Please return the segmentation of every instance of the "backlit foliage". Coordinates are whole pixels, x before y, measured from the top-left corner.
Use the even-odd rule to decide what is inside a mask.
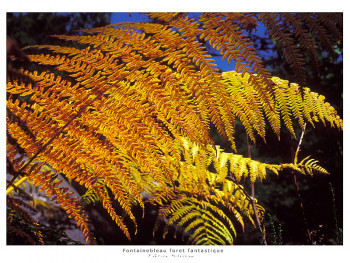
[[[342,130],[343,124],[335,109],[322,96],[298,85],[269,75],[246,32],[250,33],[256,28],[258,19],[266,24],[269,33],[277,42],[291,66],[300,76],[304,62],[301,50],[306,50],[312,59],[315,55],[313,35],[317,35],[322,44],[332,51],[333,46],[328,44],[330,37],[321,35],[330,32],[340,38],[340,19],[336,14],[332,15],[337,24],[325,25],[326,17],[318,15],[237,14],[203,13],[197,21],[181,13],[150,13],[149,17],[155,19],[156,23],[123,23],[102,28],[88,29],[74,36],[56,35],[58,39],[76,42],[75,47],[50,45],[29,47],[37,49],[42,53],[29,55],[31,61],[40,65],[41,71],[22,70],[23,74],[31,78],[36,84],[12,80],[7,83],[7,161],[12,180],[7,183],[10,208],[16,205],[11,194],[20,184],[18,178],[25,178],[43,190],[64,209],[70,217],[76,220],[88,242],[95,243],[84,205],[99,201],[129,240],[133,235],[124,218],[133,222],[137,231],[137,220],[131,208],[138,206],[144,209],[144,203],[149,202],[160,208],[154,233],[162,229],[165,237],[171,225],[176,225],[192,244],[233,244],[237,231],[244,231],[245,221],[255,225],[253,201],[241,184],[243,180],[265,180],[269,170],[276,174],[285,169],[304,174],[329,173],[310,158],[288,164],[267,164],[224,151],[215,145],[210,135],[210,124],[214,125],[222,137],[229,142],[235,152],[235,123],[240,121],[253,143],[259,135],[265,142],[267,125],[279,137],[283,125],[295,137],[295,128],[304,129],[304,123],[322,122]],[[73,198],[67,188],[60,187],[61,182],[56,179],[58,172],[84,186],[87,190],[81,201]],[[210,45],[231,62],[235,62],[235,71],[220,73],[203,43]],[[301,21],[309,21],[311,35],[300,25]],[[262,217],[265,209],[256,203],[258,216]],[[115,211],[116,202],[124,211]],[[48,164],[52,169],[42,170]],[[286,33],[287,27],[293,34]],[[300,49],[295,40],[302,44]]]

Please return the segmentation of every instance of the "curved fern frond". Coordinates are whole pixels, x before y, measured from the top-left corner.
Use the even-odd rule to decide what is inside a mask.
[[[169,206],[162,207],[158,216],[158,220],[160,220],[164,217],[169,217],[169,220],[166,222],[167,226],[176,225],[177,229],[180,228],[191,236],[190,242],[194,244],[200,244],[204,243],[209,245],[220,244],[232,244],[236,233],[235,227],[229,218],[222,212],[218,206],[213,205],[206,201],[198,201],[197,198],[184,197],[172,202]],[[164,231],[163,239],[168,232]],[[205,236],[201,236],[202,232],[205,232]]]
[[[314,175],[314,173],[329,174],[329,172],[325,169],[318,165],[318,161],[310,158],[310,156],[308,156],[298,163],[297,165],[304,174]]]

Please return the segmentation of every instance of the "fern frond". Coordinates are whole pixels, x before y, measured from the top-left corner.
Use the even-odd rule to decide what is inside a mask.
[[[78,122],[75,122],[68,131],[67,135],[73,135],[69,137],[60,136],[61,140],[53,142],[50,149],[46,149],[46,159],[53,164],[56,169],[62,169],[67,174],[68,178],[77,179],[73,173],[81,171],[79,163],[83,164],[85,161],[89,152],[97,150],[96,155],[96,160],[101,159],[104,153],[106,156],[105,162],[109,162],[110,158],[111,152],[101,140],[97,138],[93,131],[88,131],[81,126]],[[56,125],[63,122],[67,121],[67,111],[71,105],[65,101],[55,100],[51,98],[37,98],[33,96],[31,100],[39,102],[37,104],[33,104],[32,108],[41,112],[40,118],[35,118],[35,115],[25,120],[34,127],[37,120],[42,127],[37,126],[35,133],[42,129],[40,135],[36,138],[40,141],[40,137],[44,139],[50,137],[58,131],[53,130],[49,133],[41,133],[45,128],[45,123],[47,123],[47,132],[53,127],[51,126],[52,121],[56,121]],[[138,199],[140,203],[142,198],[140,193],[130,179],[124,178],[125,183],[129,182],[129,187],[118,187],[118,181],[109,175],[103,178],[111,188],[116,197],[130,217],[135,221],[134,217],[130,209],[129,200],[123,195],[129,195],[124,192],[126,188],[129,193],[134,191],[133,198]],[[88,189],[95,178],[92,176],[83,179],[80,183],[85,184]],[[30,111],[25,111],[25,103],[21,109],[22,116],[30,116]],[[79,154],[85,151],[86,157],[74,158]],[[118,170],[109,168],[110,171],[109,174],[117,174]],[[68,170],[66,164],[73,164],[77,164]],[[11,130],[16,123],[12,123],[7,126]],[[27,141],[28,145],[22,145],[23,148],[28,148],[31,142]],[[38,144],[37,149],[32,148],[33,153],[39,149],[40,145]],[[82,144],[79,146],[77,140],[82,140]],[[7,107],[12,108],[13,104],[9,103]],[[43,107],[47,102],[50,108]],[[51,120],[46,117],[47,115],[51,115]],[[62,159],[66,158],[66,163],[61,161]],[[49,123],[45,122],[46,118],[50,120]],[[108,201],[105,200],[104,204],[107,205]],[[20,139],[25,139],[18,134]],[[112,216],[117,220],[118,216]],[[105,167],[105,174],[108,170]],[[47,85],[52,85],[50,81]],[[66,145],[62,148],[62,143]],[[114,164],[116,160],[111,160]]]
[[[297,165],[304,174],[314,175],[314,173],[329,174],[329,172],[325,169],[318,165],[318,161],[310,158],[310,156],[308,156],[298,163]]]
[[[210,42],[209,44],[223,55],[223,61],[228,56],[228,64],[232,60],[236,62],[235,71],[240,72],[243,74],[248,73],[249,77],[248,81],[253,85],[267,106],[273,111],[273,106],[271,94],[271,88],[270,73],[263,67],[262,60],[258,55],[251,40],[244,33],[243,35],[244,30],[241,26],[246,24],[246,19],[251,21],[251,14],[222,13],[203,13],[200,18],[203,23],[203,31],[199,37]]]
[[[310,59],[313,66],[318,75],[320,74],[319,65],[317,58],[316,42],[305,28],[302,20],[300,20],[298,15],[295,16],[294,14],[285,13],[283,16],[285,22],[287,27],[291,28],[291,31],[294,32],[297,42],[301,44],[300,45],[301,49],[307,54]]]
[[[76,221],[78,226],[81,230],[87,242],[94,245],[94,239],[90,229],[90,223],[88,218],[86,214],[82,210],[81,206],[77,203],[76,197],[69,197],[74,193],[68,192],[68,188],[62,188],[58,186],[62,181],[52,182],[53,175],[50,171],[39,174],[39,176],[33,173],[29,176],[32,180],[34,185],[40,186],[40,190],[45,192],[48,197],[52,197],[50,201],[54,201],[58,204],[67,212],[68,216]]]
[[[71,197],[72,192],[68,192],[68,188],[60,188],[59,185],[62,181],[57,181],[55,174],[51,170],[43,171],[41,169],[43,164],[31,163],[23,172],[33,184],[41,189],[48,197],[52,197],[51,200],[54,201],[62,207],[67,213],[69,217],[75,220],[82,231],[86,239],[90,243],[94,243],[94,239],[90,230],[90,224],[86,214],[82,210],[79,204],[77,203],[76,198]],[[19,170],[23,166],[21,162],[17,159],[13,159],[14,167],[15,170]]]
[[[31,207],[20,199],[9,196],[7,196],[7,207],[11,209],[13,211],[8,214],[7,221],[8,226],[10,230],[14,232],[14,233],[27,239],[32,244],[36,244],[38,242],[38,243],[43,245],[44,243],[42,238],[42,234],[38,227],[39,225],[25,209],[26,208],[27,208],[31,210],[35,209]],[[38,241],[36,242],[29,234],[24,231],[18,226],[12,224],[12,217],[14,216],[13,213],[16,213],[35,229],[32,231],[34,235],[37,239]]]
[[[296,77],[305,84],[305,77],[306,72],[305,65],[305,60],[302,55],[300,50],[292,36],[290,32],[288,27],[283,19],[283,14],[268,13],[264,13],[259,16],[259,20],[264,23],[271,38],[273,38],[277,43],[277,45],[282,51],[287,63],[289,64],[295,73]]]
[[[203,128],[203,121],[206,117],[199,119],[197,115],[193,114],[193,110],[188,110],[186,114],[182,109],[194,109],[190,102],[182,99],[190,95],[184,85],[185,83],[179,81],[179,76],[170,71],[168,67],[157,62],[148,65],[150,68],[148,72],[142,70],[139,74],[135,74],[128,80],[130,84],[135,82],[135,85],[129,85],[126,81],[124,89],[117,92],[125,97],[133,97],[136,99],[129,101],[139,108],[142,102],[147,103],[159,120],[163,122],[175,135],[180,129],[189,136],[193,136],[194,129],[188,125],[189,121],[194,122],[201,133],[200,139],[206,136],[205,143],[208,143],[209,139],[206,124]],[[142,52],[143,56],[161,57],[163,52],[159,50],[159,46],[155,44],[151,40],[147,42],[137,34],[132,38],[124,31],[111,29],[104,31],[105,34],[113,36],[123,43],[135,46]],[[142,58],[139,54],[134,53],[135,57],[131,59],[131,53],[120,54],[122,60],[129,64],[138,61]],[[86,39],[82,36],[76,40],[85,43]],[[182,73],[193,71],[180,68]],[[176,128],[172,125],[175,123],[182,125]],[[153,88],[148,85],[143,85],[146,83],[153,83]],[[148,49],[142,49],[137,45],[141,45]],[[173,103],[169,104],[169,99],[172,99]],[[161,84],[166,83],[165,89]],[[176,63],[182,61],[175,59]],[[114,80],[109,78],[112,84]],[[176,113],[180,111],[180,116]],[[124,94],[125,90],[129,93]],[[186,65],[182,63],[178,65]],[[114,94],[111,90],[110,94]],[[168,54],[174,54],[170,52]]]
[[[188,139],[182,138],[182,153],[184,158],[178,176],[176,177],[177,183],[172,185],[169,181],[168,187],[155,187],[147,201],[160,206],[154,232],[155,234],[164,222],[163,239],[168,234],[170,226],[175,226],[175,236],[178,231],[187,233],[194,244],[232,244],[236,232],[237,224],[244,231],[244,219],[248,219],[251,224],[255,226],[254,214],[251,197],[244,191],[243,186],[238,183],[242,178],[249,177],[252,182],[266,179],[267,171],[271,171],[278,175],[282,170],[291,170],[299,173],[312,175],[316,172],[327,174],[326,170],[317,164],[316,160],[307,158],[296,164],[283,164],[279,165],[267,164],[235,154],[225,152],[217,146],[215,151],[209,145],[206,152]],[[260,205],[256,204],[258,216],[263,218],[264,210]],[[211,167],[215,167],[215,172],[211,172]]]
[[[168,23],[175,19],[180,18],[181,18],[186,15],[186,13],[170,12],[150,12],[152,13],[147,13],[147,14],[149,18],[158,20],[164,23]]]
[[[258,93],[253,86],[249,85],[247,77],[243,77],[242,75],[235,72],[227,72],[222,74],[225,83],[227,83],[227,89],[229,92],[234,106],[232,109],[244,126],[251,140],[255,142],[254,129],[263,139],[265,136],[265,123],[261,102],[258,98]]]
[[[225,153],[217,146],[215,151],[210,146],[205,150],[186,139],[182,137],[182,153],[184,157],[184,161],[181,165],[178,176],[176,177],[177,183],[173,189],[169,187],[168,189],[170,193],[166,194],[160,190],[155,189],[148,201],[155,204],[161,205],[159,211],[157,223],[154,232],[158,229],[161,224],[163,218],[167,218],[164,236],[168,233],[168,229],[170,225],[175,224],[179,228],[186,232],[191,233],[192,242],[199,244],[203,242],[210,244],[231,244],[236,234],[236,228],[235,223],[239,225],[241,229],[244,229],[244,222],[243,218],[247,218],[254,226],[253,211],[250,197],[245,192],[241,186],[228,178],[229,174],[228,165],[229,160],[235,155],[229,153]],[[259,172],[264,176],[263,168],[259,167],[250,159],[244,163],[248,175],[248,166],[252,178],[259,177]],[[213,165],[215,168],[215,173],[209,171],[209,167]],[[207,235],[202,235],[204,230]],[[226,216],[227,212],[232,216]],[[215,225],[213,230],[211,225]]]
[[[186,197],[172,202],[170,206],[161,209],[157,219],[159,220],[166,216],[170,216],[167,225],[175,224],[179,227],[183,227],[183,231],[190,233],[193,232],[191,236],[191,241],[195,244],[201,244],[204,240],[210,244],[233,244],[233,238],[232,233],[237,234],[231,221],[221,210],[207,202],[203,201],[199,201],[195,198],[188,198]],[[199,236],[203,231],[207,234],[204,236]],[[227,227],[222,221],[226,222],[228,225]]]
[[[315,70],[319,73],[319,67],[316,56],[317,49],[316,47],[318,44],[330,54],[333,58],[335,57],[334,44],[338,45],[337,41],[342,42],[342,35],[341,26],[342,22],[340,16],[336,14],[330,15],[319,13],[263,13],[258,16],[259,20],[264,23],[267,28],[270,37],[277,41],[277,47],[282,51],[287,63],[290,65],[294,72],[297,79],[304,85],[306,80],[306,67],[305,69],[306,62],[303,53],[304,51],[308,55]]]
[[[192,97],[198,108],[198,113],[202,115],[202,119],[205,121],[209,118],[217,128],[221,135],[228,138],[234,146],[232,123],[234,123],[234,117],[231,112],[232,105],[228,96],[227,92],[220,81],[220,76],[217,71],[216,65],[212,63],[214,61],[208,53],[204,49],[202,45],[191,37],[178,34],[166,26],[146,23],[119,23],[118,26],[126,26],[133,29],[141,30],[148,34],[152,34],[152,38],[159,43],[161,47],[166,50],[161,54],[159,50],[158,59],[161,59],[168,64],[170,68],[174,68],[177,72],[176,76],[184,80],[183,84],[187,86],[188,95]]]
[[[317,19],[324,28],[328,30],[328,35],[330,40],[334,43],[334,40],[339,41],[341,44],[343,40],[342,31],[342,18],[339,14],[335,13],[334,14],[328,13],[330,14],[322,13],[316,13],[316,15],[315,15]],[[334,59],[335,56],[334,51],[334,47],[331,49],[329,49],[330,53]],[[334,38],[333,40],[331,36],[335,37]]]
[[[324,101],[325,97],[314,92],[311,92],[309,88],[304,88],[302,93],[299,85],[275,77],[271,78],[274,84],[273,88],[275,100],[275,112],[270,111],[267,107],[261,107],[264,103],[252,85],[247,84],[247,76],[242,77],[242,74],[235,72],[224,72],[222,75],[233,100],[236,105],[236,110],[237,117],[242,123],[251,139],[255,141],[253,132],[256,131],[264,140],[265,128],[265,123],[264,116],[266,116],[268,122],[278,137],[280,133],[280,124],[281,119],[291,134],[295,137],[293,125],[293,118],[296,119],[301,129],[303,130],[304,118],[314,126],[313,122],[318,122],[319,118],[325,126],[327,121],[332,127],[336,126],[340,131],[343,126],[343,122],[333,107],[328,103]],[[243,91],[241,82],[246,84]]]

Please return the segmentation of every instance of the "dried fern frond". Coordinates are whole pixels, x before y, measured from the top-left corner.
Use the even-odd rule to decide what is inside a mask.
[[[331,14],[315,13],[263,13],[258,16],[258,20],[264,23],[267,29],[269,36],[277,42],[277,46],[282,52],[287,62],[290,66],[300,84],[305,85],[306,81],[306,62],[304,52],[306,53],[312,64],[316,72],[319,73],[319,67],[316,54],[320,53],[321,51],[325,50],[329,53],[331,57],[335,58],[335,47],[342,43],[342,15],[338,13]]]
[[[25,202],[18,198],[7,196],[7,202],[6,204],[8,209],[10,209],[7,216],[7,228],[11,231],[20,236],[26,239],[32,244],[45,244],[42,238],[42,234],[38,227],[40,226],[25,209],[36,210]],[[24,223],[28,224],[33,227],[33,231],[31,231],[32,235],[37,239],[35,241],[32,236],[28,233],[25,230],[21,229],[21,225],[14,224],[13,219],[15,216],[14,212],[21,218]]]

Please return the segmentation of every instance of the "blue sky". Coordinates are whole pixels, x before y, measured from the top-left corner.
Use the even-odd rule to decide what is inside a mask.
[[[113,13],[111,17],[111,22],[112,24],[120,22],[147,22],[149,21],[147,15],[142,13],[132,13],[124,12],[121,12],[117,13]]]

